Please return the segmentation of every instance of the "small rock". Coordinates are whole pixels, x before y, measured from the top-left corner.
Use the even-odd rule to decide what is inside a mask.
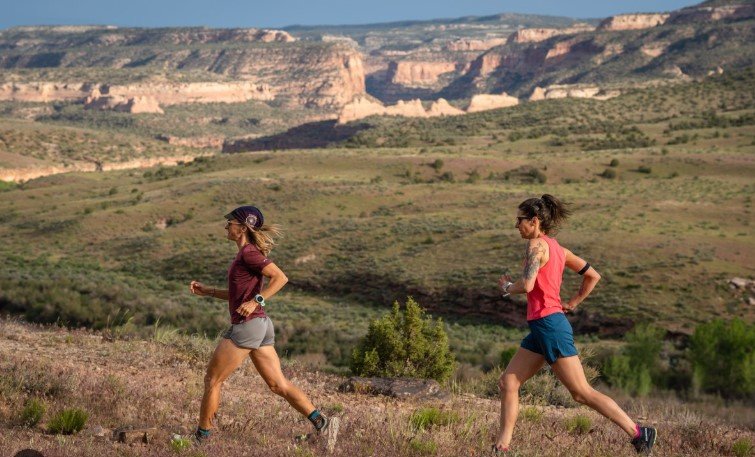
[[[92,436],[101,437],[106,436],[107,432],[102,426],[98,425],[95,426],[89,430],[89,432]]]
[[[429,398],[442,399],[447,398],[451,395],[442,389],[438,383],[434,380],[403,378],[383,378],[375,377],[371,378],[357,377],[352,377],[339,386],[339,390],[347,392],[366,393],[389,396],[396,398]]]
[[[748,281],[748,280],[743,278],[735,277],[736,278],[732,278],[729,282],[737,288],[742,289],[748,286],[748,284],[752,281]]]
[[[129,443],[131,444],[139,442],[144,443],[149,443],[157,432],[157,428],[133,428],[123,427],[115,430],[113,433],[113,439],[121,443]]]

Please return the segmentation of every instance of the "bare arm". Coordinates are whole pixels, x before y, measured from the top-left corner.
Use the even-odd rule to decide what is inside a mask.
[[[260,293],[266,300],[270,298],[282,289],[284,285],[288,282],[288,278],[279,267],[273,263],[269,263],[262,271],[262,275],[270,279]]]
[[[601,278],[600,275],[594,268],[590,267],[583,275],[582,282],[578,291],[568,302],[563,308],[567,310],[573,310],[583,301],[588,297]],[[565,260],[566,267],[573,271],[578,272],[586,266],[587,262],[583,259],[577,256],[567,249],[564,249],[566,259]]]
[[[530,292],[534,287],[537,274],[541,266],[547,259],[544,258],[547,252],[544,241],[536,239],[528,241],[525,253],[525,259],[522,277],[507,289],[510,294],[522,294]],[[508,276],[504,276],[499,283],[508,280]]]
[[[193,294],[201,296],[208,296],[219,299],[228,300],[228,289],[221,289],[210,286],[205,285],[197,281],[192,281],[190,284],[190,290]]]

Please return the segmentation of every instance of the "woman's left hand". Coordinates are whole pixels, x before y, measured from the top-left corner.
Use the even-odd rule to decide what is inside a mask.
[[[242,316],[246,317],[252,314],[256,309],[260,305],[255,301],[250,301],[244,303],[237,308],[237,312]]]

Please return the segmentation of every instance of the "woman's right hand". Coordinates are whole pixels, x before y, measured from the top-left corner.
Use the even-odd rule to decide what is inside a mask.
[[[505,284],[513,282],[511,276],[508,274],[503,274],[499,279],[498,283],[500,288],[504,288],[503,287]]]
[[[212,288],[208,287],[201,283],[197,281],[192,281],[190,284],[190,290],[193,294],[201,296],[207,296],[212,292]]]

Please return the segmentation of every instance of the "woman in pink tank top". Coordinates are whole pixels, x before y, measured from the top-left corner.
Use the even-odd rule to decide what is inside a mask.
[[[515,282],[507,275],[502,276],[499,284],[505,296],[512,294],[527,294],[527,321],[531,332],[522,342],[520,347],[500,377],[501,405],[500,430],[492,451],[496,455],[504,455],[509,449],[518,412],[518,394],[520,386],[539,371],[547,361],[556,376],[568,389],[576,401],[592,408],[618,425],[632,438],[631,443],[637,452],[648,454],[656,441],[656,429],[649,427],[642,427],[636,423],[609,397],[593,389],[588,383],[574,343],[572,329],[563,312],[573,309],[588,297],[601,277],[590,264],[563,247],[552,236],[571,213],[565,204],[547,193],[539,198],[531,198],[519,204],[516,226],[522,238],[527,240],[522,277]],[[560,293],[563,272],[565,267],[583,276],[581,287],[564,305],[561,300]]]

